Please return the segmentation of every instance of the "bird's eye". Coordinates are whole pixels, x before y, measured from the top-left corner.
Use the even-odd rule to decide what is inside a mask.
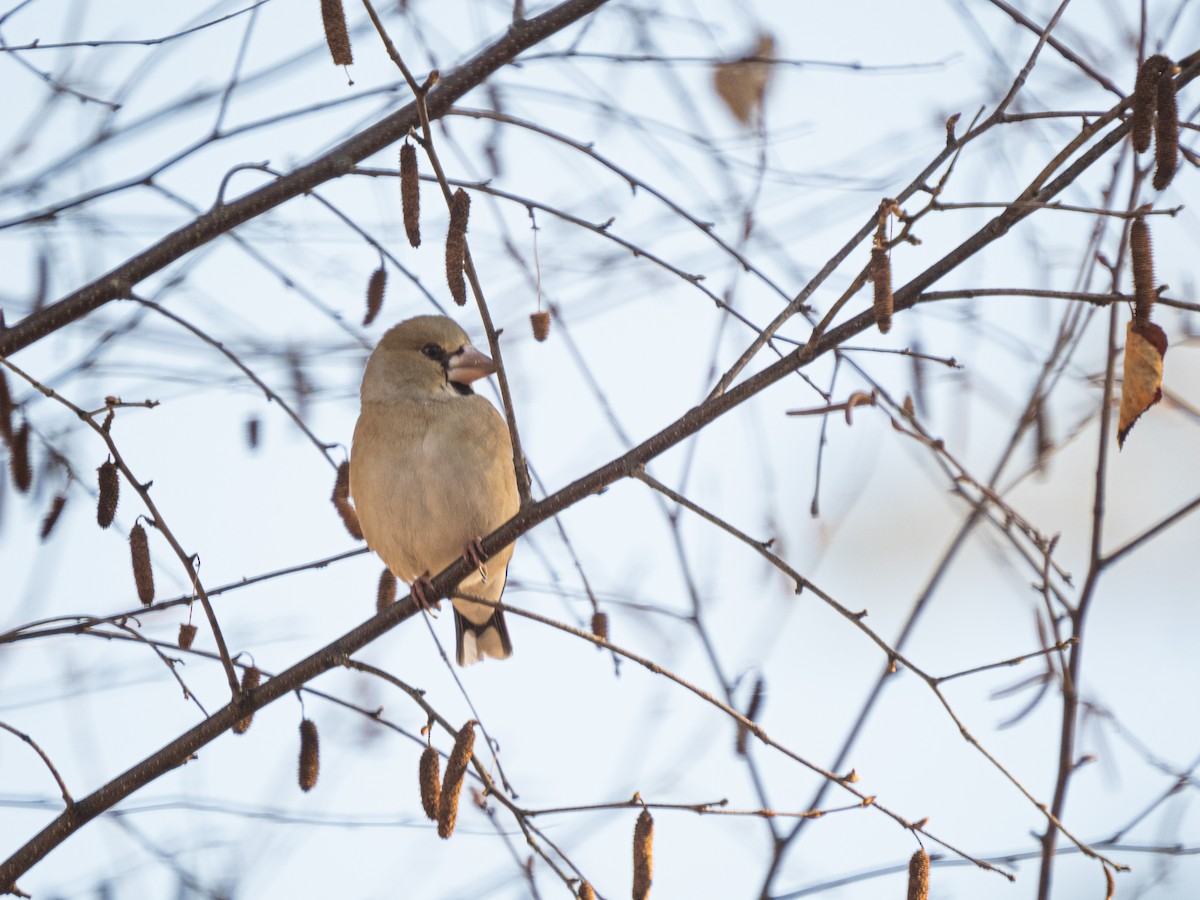
[[[424,346],[421,351],[425,356],[431,359],[441,361],[445,356],[445,351],[439,344],[431,343]]]

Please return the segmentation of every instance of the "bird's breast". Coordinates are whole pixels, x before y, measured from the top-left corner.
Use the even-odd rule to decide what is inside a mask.
[[[468,541],[486,534],[515,514],[518,504],[507,430],[496,409],[480,397],[424,403],[365,403],[355,430],[351,466],[351,490],[365,539],[398,578],[411,582],[426,573],[437,573],[459,557]]]

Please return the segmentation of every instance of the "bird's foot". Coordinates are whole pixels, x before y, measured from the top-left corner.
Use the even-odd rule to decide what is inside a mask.
[[[412,582],[411,589],[412,594],[419,607],[427,611],[440,610],[440,600],[429,601],[428,596],[432,594],[434,589],[427,572]]]
[[[480,539],[476,538],[466,544],[463,555],[466,560],[474,567],[478,569],[480,575],[483,582],[487,584],[487,579],[486,556]]]

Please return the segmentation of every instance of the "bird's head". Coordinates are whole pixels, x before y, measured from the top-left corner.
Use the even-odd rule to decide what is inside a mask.
[[[461,327],[445,316],[420,316],[403,321],[386,332],[369,359],[362,387],[362,399],[386,401],[400,396],[430,398],[472,393],[471,383],[497,371],[493,361],[474,347]]]

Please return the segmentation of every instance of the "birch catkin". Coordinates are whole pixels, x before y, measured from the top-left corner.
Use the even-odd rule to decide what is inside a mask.
[[[449,290],[456,304],[461,306],[466,304],[466,289],[463,273],[466,250],[466,234],[469,220],[470,198],[464,189],[458,187],[453,196],[445,248],[446,274]]]
[[[432,821],[438,821],[439,815],[440,783],[440,758],[437,751],[431,746],[427,746],[421,756],[419,763],[419,784],[422,807],[428,819]]]
[[[879,333],[886,334],[890,331],[894,306],[890,259],[887,249],[878,245],[872,248],[870,264],[870,276],[874,286],[874,307]]]
[[[370,276],[366,293],[366,310],[363,322],[363,326],[368,326],[374,321],[381,309],[387,282],[387,271],[381,264]]]
[[[609,637],[609,620],[607,614],[601,611],[597,611],[593,613],[591,625],[592,634],[596,637],[602,640],[607,641]]]
[[[407,238],[412,248],[418,248],[421,242],[420,233],[419,210],[420,205],[418,161],[415,146],[406,142],[400,148],[400,176],[402,211]]]
[[[1166,189],[1171,183],[1178,168],[1179,160],[1179,122],[1175,80],[1171,74],[1173,65],[1168,62],[1157,82],[1155,130],[1155,154],[1156,166],[1153,182],[1154,189],[1161,191]]]
[[[193,645],[198,629],[194,624],[186,623],[182,623],[179,628],[177,643],[180,648],[184,650],[190,649]]]
[[[356,511],[350,501],[350,465],[349,461],[343,461],[338,468],[331,500],[349,534],[356,540],[363,540],[363,536]]]
[[[153,602],[155,592],[153,574],[150,557],[147,533],[139,521],[131,530],[129,539],[133,572],[139,599],[144,606],[150,606]]]
[[[1142,327],[1149,322],[1153,305],[1157,295],[1154,274],[1152,249],[1148,227],[1143,216],[1133,219],[1130,230],[1130,250],[1131,254],[1135,304],[1134,317],[1135,324]]]
[[[15,487],[22,493],[28,492],[32,483],[32,470],[29,457],[29,443],[30,427],[28,421],[24,421],[15,431],[10,444],[10,472]]]
[[[1168,69],[1169,62],[1165,56],[1155,55],[1146,59],[1140,67],[1135,84],[1133,106],[1131,120],[1131,137],[1134,150],[1139,153],[1145,152],[1150,147],[1157,100],[1158,85],[1161,78]]]
[[[317,782],[319,773],[319,740],[317,728],[314,721],[304,718],[300,724],[300,749],[298,769],[298,783],[302,790],[306,792],[311,791]]]
[[[756,681],[753,691],[745,716],[752,721],[756,721],[760,712],[765,692],[765,682],[760,676]],[[747,750],[747,740],[749,736],[749,729],[739,721],[735,749],[739,755],[745,755]]]
[[[0,440],[7,444],[11,444],[13,436],[12,416],[14,408],[5,371],[1,366],[0,369]]]
[[[67,498],[65,494],[60,494],[54,498],[48,511],[41,524],[40,538],[43,542],[50,536],[65,506]]]
[[[385,568],[381,573],[377,590],[376,611],[380,612],[395,602],[397,590],[397,581],[394,575],[390,570]]]
[[[341,0],[321,0],[321,11],[324,30],[326,39],[334,64],[338,66],[347,66],[352,64],[353,60],[344,9]]]
[[[454,831],[460,796],[464,781],[466,770],[472,756],[474,740],[474,719],[464,725],[458,734],[452,751],[448,760],[445,774],[440,790],[438,810],[438,835],[444,839],[448,839]]]
[[[119,499],[119,474],[115,464],[110,458],[98,468],[98,482],[99,494],[97,508],[97,520],[100,528],[108,528],[112,524]]]
[[[636,822],[633,841],[633,878],[632,897],[636,900],[645,900],[648,896],[652,882],[653,868],[653,855],[652,850],[654,821],[648,810],[643,808]]]
[[[907,900],[928,900],[929,890],[929,856],[923,848],[913,854],[909,862]]]
[[[242,693],[247,693],[255,689],[260,685],[262,673],[253,665],[243,670],[240,688]],[[252,711],[233,725],[232,729],[235,734],[242,735],[248,731],[252,722],[254,715]]]

